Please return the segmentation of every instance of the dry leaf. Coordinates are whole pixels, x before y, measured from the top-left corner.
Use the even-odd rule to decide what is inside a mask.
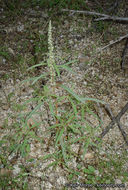
[[[90,159],[94,158],[94,155],[92,153],[89,153],[85,154],[84,158],[86,159]]]
[[[0,176],[8,176],[12,175],[12,171],[8,169],[4,168],[3,167],[0,171]]]

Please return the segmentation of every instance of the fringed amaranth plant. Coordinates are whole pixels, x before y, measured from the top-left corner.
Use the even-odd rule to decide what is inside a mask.
[[[57,76],[61,77],[60,74],[60,67],[68,71],[73,72],[69,66],[71,61],[62,65],[57,65],[55,62],[54,49],[52,37],[52,28],[50,20],[48,31],[48,59],[46,64],[42,62],[29,68],[30,69],[43,65],[47,65],[49,70],[48,73],[42,73],[40,76],[32,78],[33,84],[43,77],[49,76],[50,84],[44,86],[42,96],[36,97],[38,104],[31,112],[27,114],[24,127],[27,126],[27,130],[25,138],[21,141],[29,140],[28,139],[27,135],[33,135],[34,138],[36,138],[34,134],[30,131],[33,127],[29,128],[28,124],[28,120],[33,117],[33,115],[38,113],[42,114],[43,119],[43,114],[39,109],[43,104],[47,113],[47,118],[48,116],[46,131],[44,132],[46,137],[49,133],[47,140],[47,147],[48,151],[54,144],[55,151],[52,155],[51,153],[42,159],[49,158],[53,157],[55,161],[54,161],[53,165],[59,165],[69,167],[68,163],[75,157],[78,158],[80,152],[83,160],[87,151],[90,146],[95,145],[95,140],[97,140],[96,132],[100,127],[100,121],[98,126],[93,127],[87,120],[86,112],[92,116],[97,120],[99,120],[98,116],[91,111],[88,105],[88,101],[91,102],[98,102],[104,104],[104,102],[96,99],[91,98],[87,98],[81,97],[75,93],[72,89],[64,85],[60,85],[58,90],[56,79],[57,81]],[[72,149],[72,146],[75,146],[75,144],[80,145],[78,150]],[[66,95],[58,95],[58,91],[61,92],[66,90]],[[34,121],[34,127],[39,126],[39,124]],[[48,167],[52,166],[51,163]],[[32,101],[35,99],[33,97]],[[54,133],[54,138],[52,137]]]

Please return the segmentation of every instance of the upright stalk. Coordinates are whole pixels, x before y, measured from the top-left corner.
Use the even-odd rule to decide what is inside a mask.
[[[52,36],[52,32],[51,19],[49,23],[48,34],[48,51],[49,49],[48,58],[48,65],[50,73],[50,83],[52,88],[51,92],[52,91],[51,93],[55,94],[56,82],[56,78],[55,80],[56,75],[54,67],[55,62],[54,57],[53,48],[54,50]],[[58,111],[58,106],[56,98],[55,100],[55,114],[57,117]],[[56,124],[58,123],[58,119],[56,118]]]

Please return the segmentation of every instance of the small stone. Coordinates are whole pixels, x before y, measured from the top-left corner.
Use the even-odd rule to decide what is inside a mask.
[[[85,81],[82,83],[85,85],[87,85],[87,82]]]
[[[79,66],[80,70],[86,70],[89,63],[89,61],[90,61],[88,56],[80,55],[79,58]]]
[[[115,182],[115,184],[122,184],[122,181],[120,179],[116,179]]]
[[[100,173],[99,174],[99,170],[95,170],[95,173],[98,177]]]
[[[13,174],[16,175],[20,173],[21,169],[21,167],[20,169],[18,165],[14,165],[13,167],[14,169],[13,170]]]

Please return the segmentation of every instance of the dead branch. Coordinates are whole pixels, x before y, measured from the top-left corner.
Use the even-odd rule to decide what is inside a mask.
[[[128,34],[127,34],[123,36],[122,36],[118,39],[116,41],[112,41],[107,45],[101,48],[100,51],[101,51],[113,45],[114,44],[119,42],[126,38],[128,38]]]
[[[100,135],[99,138],[103,138],[109,131],[111,128],[112,130],[114,123],[115,125],[115,121],[116,119],[116,121],[120,121],[120,119],[128,109],[128,103],[126,103],[126,104],[115,118],[115,119],[110,122],[109,124]]]
[[[122,23],[128,24],[128,18],[126,17],[122,17],[112,16],[108,15],[95,12],[87,11],[80,11],[76,10],[62,9],[63,12],[67,12],[76,13],[84,14],[94,16],[99,16],[103,17],[102,20],[104,17],[104,20],[110,20]],[[99,21],[97,20],[95,19],[95,21]]]
[[[128,38],[127,38],[124,49],[122,53],[122,59],[121,64],[121,68],[124,69],[128,68],[128,64],[127,60],[128,54]]]
[[[67,12],[78,13],[89,15],[94,16],[101,16],[105,17],[109,15],[104,14],[96,13],[97,12],[85,11],[71,10],[67,9],[62,9],[63,12]]]
[[[110,107],[108,106],[110,105],[105,105],[105,109],[108,113],[108,114],[110,117],[113,122],[114,120],[114,123],[116,123],[119,129],[120,130],[125,142],[126,142],[127,146],[128,144],[127,136],[120,123],[120,121],[115,118]]]
[[[107,20],[110,21],[118,22],[124,24],[128,24],[128,18],[127,17],[123,17],[109,16],[110,15],[100,18],[94,19],[94,21],[102,21],[100,20],[105,21]]]

